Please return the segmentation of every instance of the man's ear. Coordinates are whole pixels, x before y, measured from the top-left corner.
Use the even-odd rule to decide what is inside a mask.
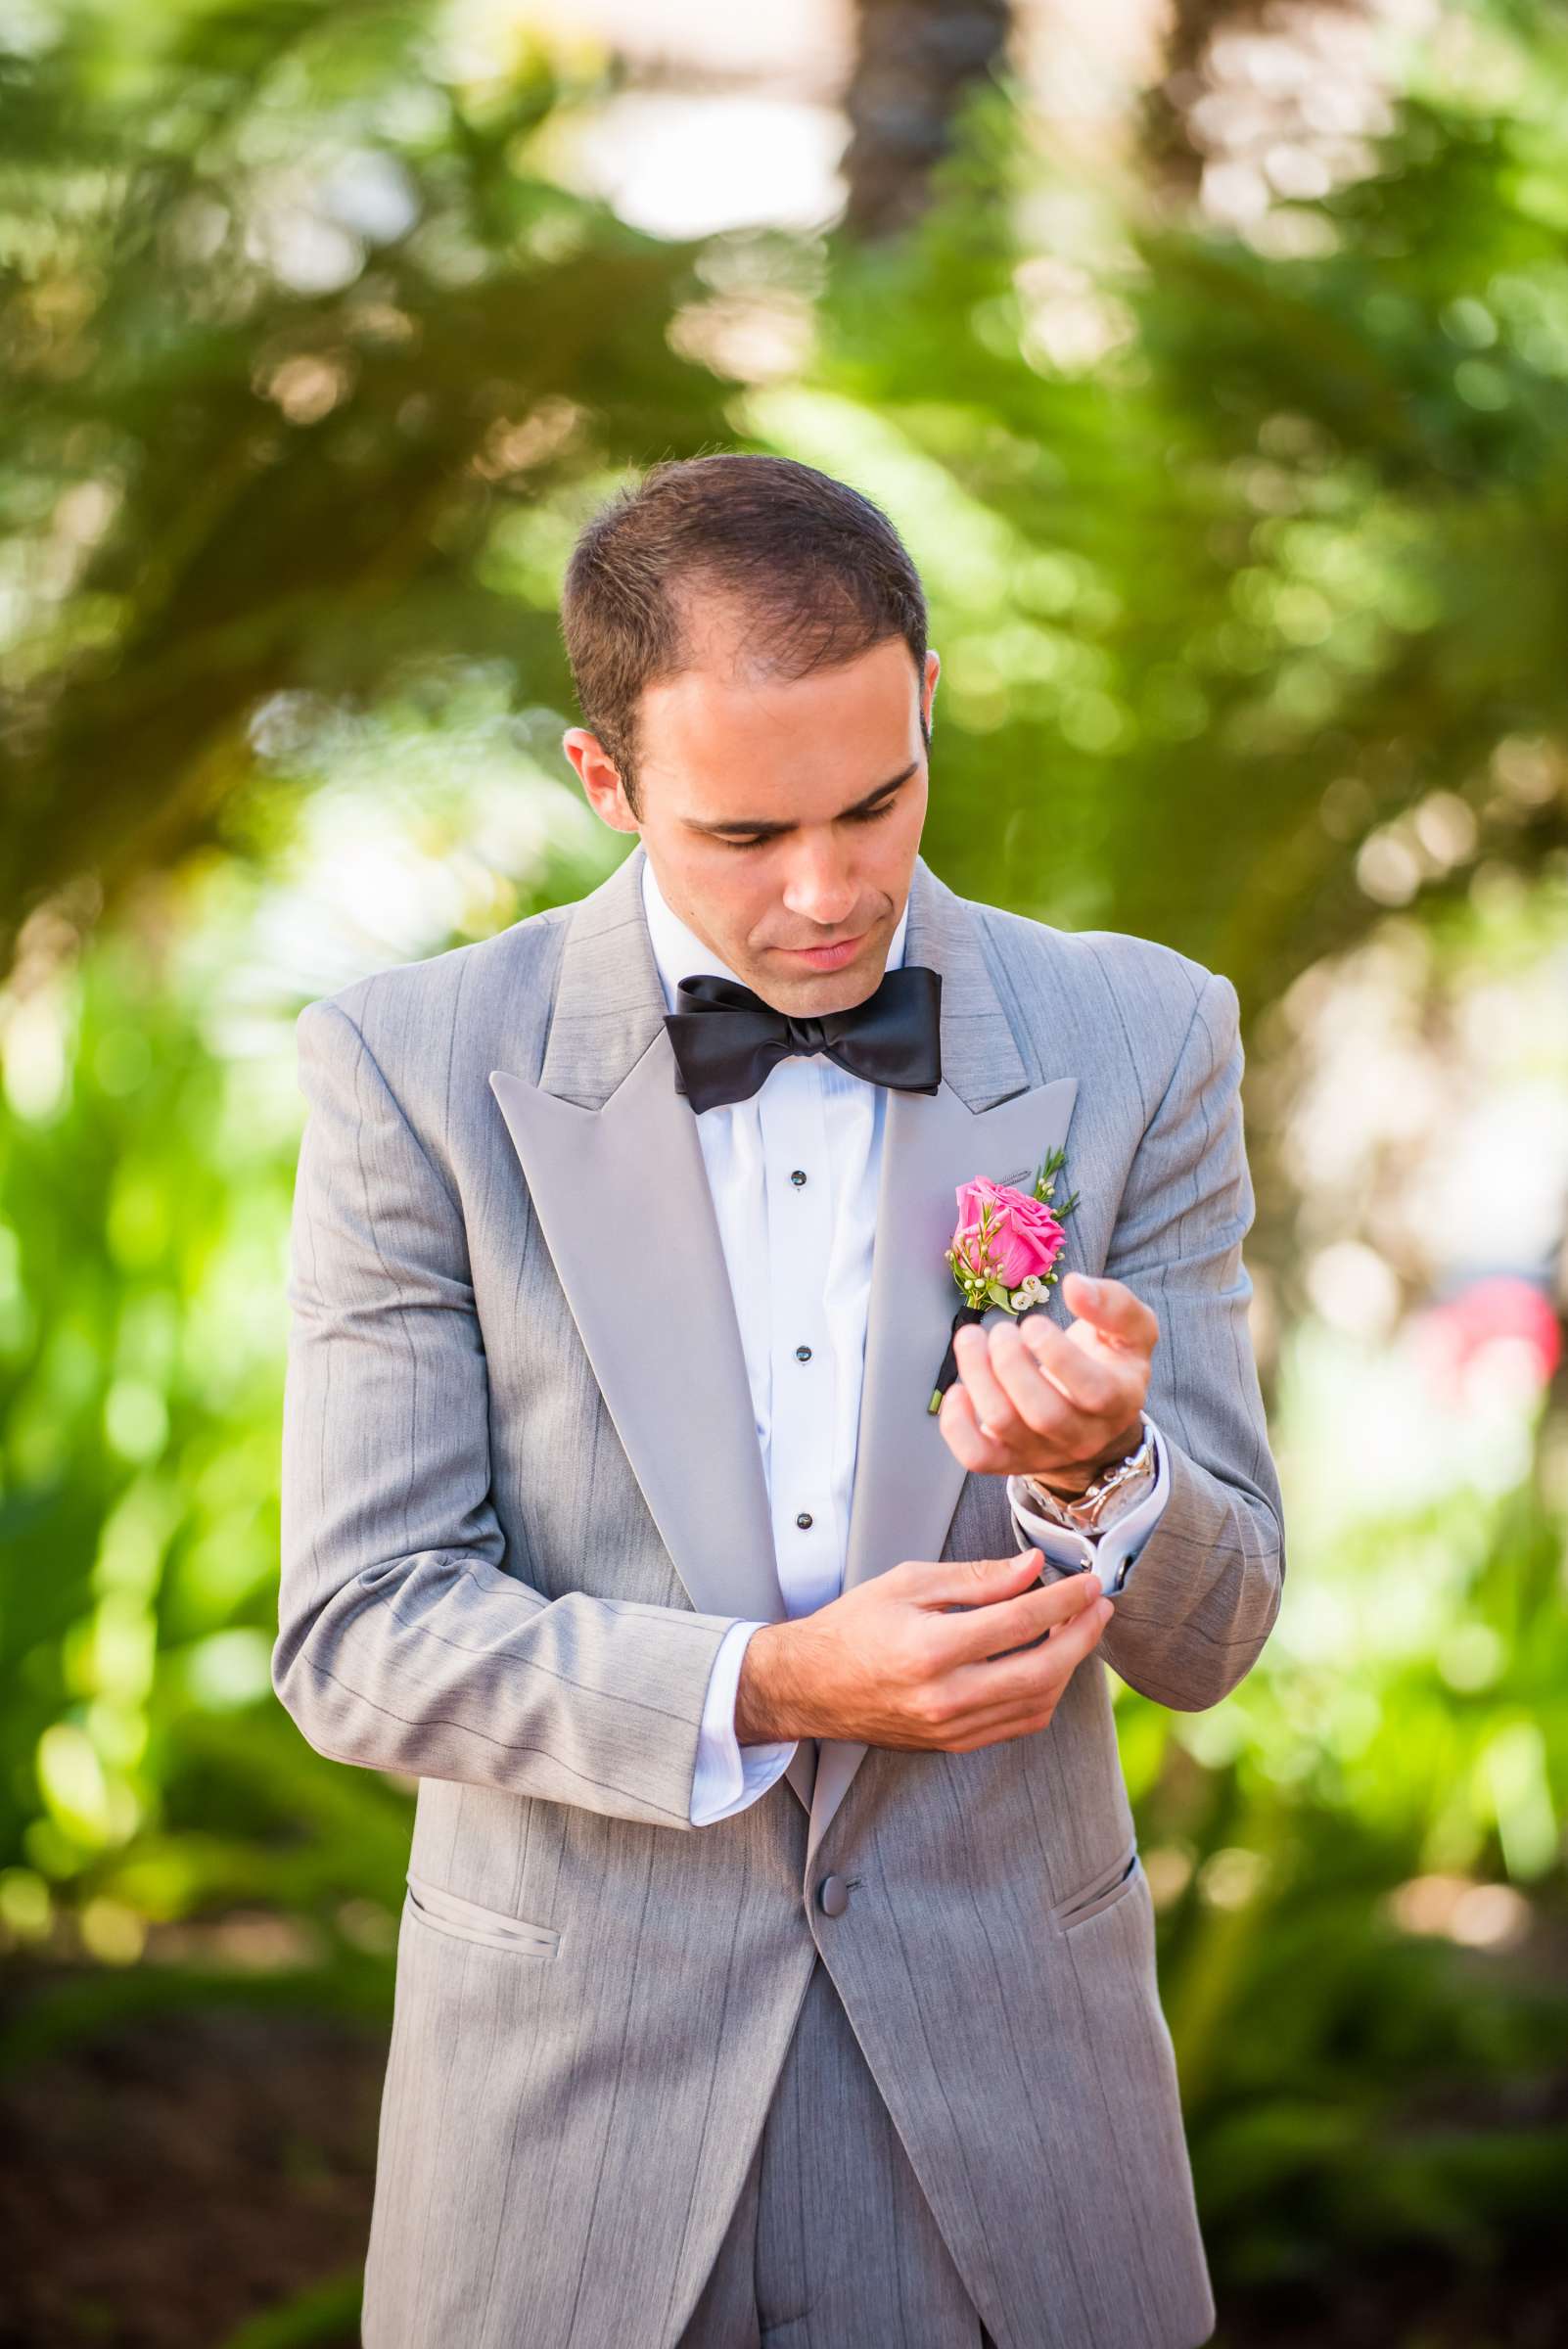
[[[597,737],[585,727],[572,727],[563,734],[562,747],[577,776],[591,808],[609,827],[622,832],[637,833],[641,825],[632,810],[618,769]]]

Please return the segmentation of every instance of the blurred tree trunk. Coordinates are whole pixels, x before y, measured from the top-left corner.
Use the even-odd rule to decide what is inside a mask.
[[[858,0],[855,61],[845,102],[853,133],[842,163],[849,187],[845,226],[862,242],[891,235],[911,226],[929,202],[931,169],[949,146],[953,118],[970,85],[1004,66],[1013,14],[1009,0]]]
[[[1207,69],[1217,37],[1229,30],[1287,40],[1313,17],[1336,8],[1348,14],[1362,14],[1365,0],[1314,0],[1306,7],[1293,0],[1168,0],[1167,34],[1162,73],[1142,97],[1140,140],[1143,156],[1154,177],[1174,198],[1195,197],[1214,142],[1194,134],[1193,109],[1215,85],[1215,75]],[[1274,90],[1273,102],[1295,105],[1291,95]]]
[[[1257,16],[1252,0],[1170,0],[1163,73],[1145,94],[1142,126],[1142,151],[1158,178],[1176,193],[1195,194],[1205,159],[1191,133],[1190,111],[1204,88],[1202,69],[1215,33],[1230,23]]]

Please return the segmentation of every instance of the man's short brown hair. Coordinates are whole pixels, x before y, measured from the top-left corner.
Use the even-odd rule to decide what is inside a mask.
[[[568,564],[561,606],[563,633],[584,726],[597,737],[620,775],[636,815],[639,704],[644,689],[692,666],[683,621],[693,595],[715,595],[746,622],[745,650],[760,673],[793,678],[845,663],[897,634],[907,641],[923,697],[928,623],[923,590],[913,563],[887,515],[853,487],[795,459],[736,451],[660,462],[613,498],[581,531]]]

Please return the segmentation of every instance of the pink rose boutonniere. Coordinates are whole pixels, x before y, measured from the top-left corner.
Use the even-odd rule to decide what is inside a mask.
[[[1057,1280],[1056,1263],[1066,1239],[1061,1220],[1079,1204],[1076,1191],[1058,1206],[1052,1204],[1056,1177],[1065,1162],[1065,1151],[1057,1148],[1041,1164],[1031,1193],[979,1176],[956,1190],[958,1221],[945,1259],[964,1297],[954,1314],[949,1339],[928,1408],[934,1414],[957,1374],[954,1341],[960,1326],[981,1321],[988,1311],[996,1306],[1022,1318],[1044,1308],[1050,1286]]]

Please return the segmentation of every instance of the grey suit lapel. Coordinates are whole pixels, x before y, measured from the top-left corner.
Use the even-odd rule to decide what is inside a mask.
[[[489,1079],[526,1174],[535,1211],[604,1400],[674,1568],[698,1612],[774,1621],[785,1616],[742,1342],[694,1116],[675,1086],[662,990],[641,905],[641,846],[571,913],[538,1084],[498,1070]],[[788,1771],[802,1802],[809,1805],[814,1752],[804,1740]]]

